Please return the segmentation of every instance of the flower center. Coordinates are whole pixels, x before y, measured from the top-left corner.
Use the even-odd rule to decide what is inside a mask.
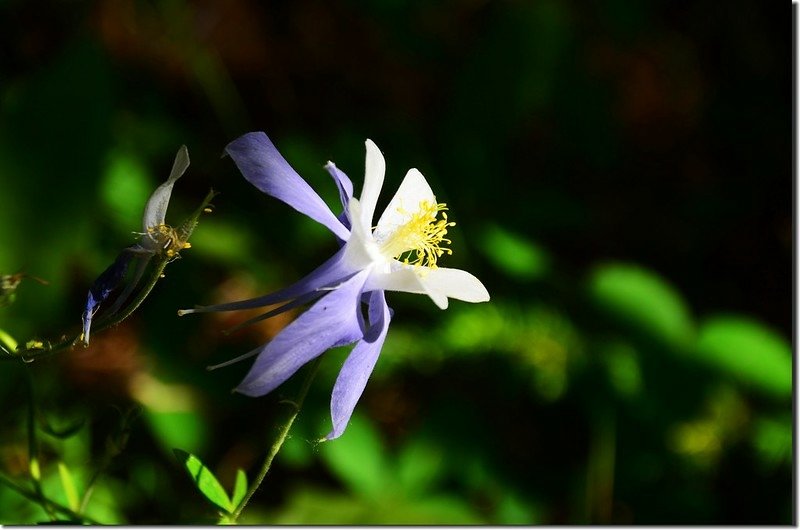
[[[168,257],[173,257],[181,250],[191,247],[191,244],[181,238],[176,229],[165,224],[162,224],[157,226],[148,228],[147,235],[159,245]]]
[[[445,203],[435,204],[425,200],[420,202],[418,211],[411,213],[399,208],[399,213],[408,216],[408,221],[401,225],[380,245],[380,249],[383,254],[400,260],[407,265],[422,266],[436,269],[438,258],[445,254],[452,255],[452,250],[441,245],[445,244],[449,245],[451,241],[445,237],[447,233],[447,228],[457,223],[448,220],[446,212],[447,208]],[[441,211],[441,219],[436,218]]]

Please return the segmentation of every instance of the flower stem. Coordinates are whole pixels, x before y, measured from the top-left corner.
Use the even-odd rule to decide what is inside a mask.
[[[299,392],[297,397],[294,402],[289,402],[293,407],[293,411],[283,425],[279,428],[278,437],[270,448],[263,464],[256,479],[251,484],[245,496],[233,512],[228,518],[229,523],[235,524],[244,509],[254,494],[258,489],[271,467],[273,460],[281,448],[287,438],[293,424],[300,412],[305,398],[310,388],[312,382],[318,370],[322,356],[318,356],[311,364],[308,369],[306,377]]]
[[[89,524],[96,525],[100,525],[100,523],[88,516],[81,514],[75,512],[69,508],[47,498],[40,493],[28,489],[20,485],[0,472],[0,484],[3,484],[13,490],[25,497],[44,506],[46,505],[50,510],[61,513],[76,521],[82,521]]]

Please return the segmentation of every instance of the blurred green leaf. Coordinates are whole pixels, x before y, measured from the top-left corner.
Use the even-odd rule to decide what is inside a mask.
[[[240,264],[249,263],[252,259],[252,248],[251,233],[236,225],[208,217],[203,219],[202,229],[195,232],[192,239],[192,253],[208,257],[227,264]]]
[[[788,416],[782,419],[772,418],[761,418],[755,422],[752,442],[760,459],[766,467],[771,468],[777,466],[782,462],[791,463],[791,458],[793,441],[792,432],[792,419]]]
[[[496,225],[490,225],[482,232],[482,244],[478,247],[483,250],[487,258],[493,265],[506,274],[519,280],[533,280],[543,277],[549,272],[551,260],[546,251],[535,243]]]
[[[246,474],[241,468],[237,470],[236,480],[231,498],[232,507],[235,508],[239,505],[246,495],[248,487],[248,482]]]
[[[620,395],[627,396],[634,396],[640,393],[642,388],[642,376],[637,351],[629,344],[625,342],[617,342],[606,345],[603,349],[603,360],[606,366],[611,384]]]
[[[697,358],[731,375],[740,381],[773,395],[781,397],[790,397],[792,390],[792,358],[790,346],[784,339],[755,320],[738,316],[717,316],[706,320],[700,328],[696,349]]]
[[[506,525],[533,525],[542,524],[541,509],[538,502],[533,502],[521,499],[516,495],[511,492],[503,492],[496,509],[499,524]]]
[[[323,443],[320,447],[320,455],[332,472],[354,492],[368,498],[377,498],[385,492],[391,472],[389,464],[384,458],[385,450],[376,430],[368,420],[359,414],[354,414],[345,432],[339,439]]]
[[[204,447],[207,436],[206,428],[203,419],[194,411],[164,411],[146,410],[144,416],[154,435],[163,448],[168,451],[173,447],[182,447],[193,452],[198,452]]]
[[[312,447],[305,437],[298,433],[294,433],[287,438],[281,450],[281,459],[284,464],[294,467],[305,467],[313,461],[314,457],[312,451]]]
[[[412,502],[401,499],[385,499],[379,502],[347,496],[337,492],[309,489],[300,489],[291,493],[282,509],[270,519],[274,524],[283,525],[450,525],[480,524],[484,522],[475,514],[464,500],[446,496],[432,496]]]
[[[197,488],[211,503],[228,512],[232,511],[234,507],[231,502],[227,494],[211,470],[209,469],[195,456],[179,449],[173,449],[174,453],[179,462],[184,466]],[[237,476],[237,484],[239,479]]]
[[[416,438],[403,446],[397,460],[397,475],[398,481],[406,496],[410,498],[423,494],[432,487],[442,474],[444,454],[441,448],[428,442],[421,438]]]
[[[658,274],[636,265],[619,263],[611,263],[597,266],[590,279],[589,288],[592,297],[599,307],[620,319],[675,346],[685,346],[690,342],[693,334],[693,323],[687,305],[677,290]]]
[[[120,230],[128,232],[142,230],[141,223],[143,208],[149,196],[155,188],[154,180],[148,171],[145,164],[131,154],[115,152],[110,155],[110,160],[101,184],[101,195],[105,205],[112,216],[115,223]]]
[[[62,487],[66,497],[68,506],[74,511],[78,511],[80,504],[79,497],[71,474],[67,466],[62,462],[58,462],[58,470]]]

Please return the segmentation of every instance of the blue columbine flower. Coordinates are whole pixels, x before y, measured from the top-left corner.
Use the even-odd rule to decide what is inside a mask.
[[[92,321],[101,304],[122,284],[129,266],[133,261],[137,261],[136,269],[133,278],[109,309],[104,312],[107,317],[118,312],[138,284],[151,258],[156,255],[163,254],[172,259],[182,248],[189,248],[190,244],[171,227],[165,224],[165,217],[174,184],[185,172],[190,164],[187,147],[182,145],[176,156],[169,178],[155,190],[146,204],[143,217],[143,229],[139,242],[122,250],[115,260],[93,283],[88,293],[86,306],[82,316],[82,340],[85,345],[89,344]]]
[[[280,385],[302,366],[330,348],[356,343],[341,369],[332,393],[331,410],[333,428],[326,438],[335,439],[343,433],[376,362],[386,336],[391,316],[383,291],[401,291],[428,295],[438,307],[446,309],[449,297],[471,302],[489,301],[489,293],[477,278],[462,270],[437,267],[437,259],[450,252],[446,229],[454,224],[447,217],[445,204],[438,203],[429,185],[418,170],[410,169],[376,226],[372,221],[385,173],[385,161],[377,146],[371,140],[366,140],[366,164],[364,186],[359,199],[354,198],[352,181],[331,162],[325,166],[337,185],[344,210],[339,216],[334,215],[320,197],[291,167],[262,131],[245,135],[230,143],[225,150],[251,184],[327,227],[339,240],[341,247],[329,260],[295,284],[271,294],[250,300],[184,310],[178,314],[246,309],[284,302],[282,306],[257,318],[262,319],[315,300],[312,306],[284,329],[268,344],[234,360],[239,360],[258,354],[256,361],[236,391],[251,396],[265,395]],[[367,305],[366,316],[362,311],[362,303]]]

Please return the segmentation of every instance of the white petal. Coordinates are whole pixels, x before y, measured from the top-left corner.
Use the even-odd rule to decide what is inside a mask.
[[[366,147],[365,177],[360,200],[361,201],[362,215],[361,221],[365,230],[370,230],[376,206],[383,182],[385,173],[385,160],[379,149],[371,140],[367,139],[365,143]]]
[[[422,281],[421,274],[431,269],[423,268],[414,269],[412,266],[404,266],[398,262],[394,262],[401,267],[387,273],[372,272],[366,284],[365,290],[379,289],[383,290],[404,292],[416,294],[427,294],[440,309],[445,309],[449,306],[447,296],[437,290],[432,290]]]
[[[359,222],[353,222],[350,235],[345,245],[344,262],[355,270],[362,270],[366,268],[377,259],[380,259],[380,255],[372,237],[372,233]],[[362,209],[358,199],[351,198],[348,205],[348,212],[351,220],[361,219],[362,214]]]
[[[150,197],[145,208],[143,218],[143,225],[144,231],[146,234],[149,228],[154,227],[164,224],[165,216],[175,181],[182,176],[190,164],[188,151],[185,145],[180,147],[176,157],[171,172],[167,181],[159,186]]]
[[[409,220],[411,216],[419,210],[421,202],[425,201],[432,205],[436,203],[435,195],[424,177],[416,168],[412,168],[407,173],[399,188],[378,221],[375,236],[377,240],[381,241]]]
[[[465,271],[459,269],[443,268],[439,267],[434,269],[429,269],[426,274],[420,275],[420,280],[429,292],[435,292],[447,297],[473,303],[490,301],[490,296],[484,285],[473,275]]]

